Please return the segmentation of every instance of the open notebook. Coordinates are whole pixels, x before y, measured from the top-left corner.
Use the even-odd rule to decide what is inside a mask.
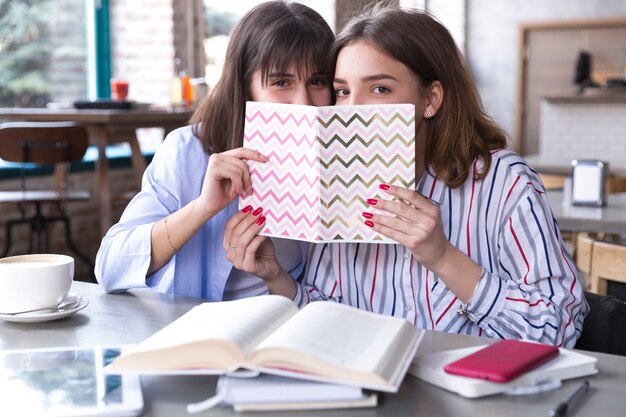
[[[387,199],[392,197],[378,189],[381,182],[411,189],[415,189],[415,108],[412,104],[335,106],[316,107],[300,105],[248,102],[246,106],[246,119],[244,137],[244,146],[261,152],[270,159],[266,164],[248,160],[253,189],[252,194],[240,198],[240,208],[249,205],[262,208],[267,224],[261,234],[315,242],[344,241],[395,243],[364,224],[363,211],[376,211],[365,202],[370,198]]]
[[[456,393],[464,397],[474,398],[501,393],[517,387],[533,385],[548,379],[564,380],[589,375],[597,373],[596,363],[597,359],[591,356],[565,349],[560,349],[560,353],[557,357],[508,383],[495,383],[484,380],[454,375],[444,372],[444,365],[482,349],[485,345],[445,351],[423,355],[416,355],[409,369],[410,374],[436,386]]]

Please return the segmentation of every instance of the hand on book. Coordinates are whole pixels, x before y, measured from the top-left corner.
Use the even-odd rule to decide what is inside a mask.
[[[368,203],[374,208],[387,213],[381,214],[363,213],[368,225],[381,234],[397,241],[407,247],[417,260],[428,269],[438,275],[463,303],[467,303],[475,290],[478,282],[483,275],[483,269],[464,253],[449,242],[444,232],[439,207],[435,202],[410,189],[385,184],[381,184],[379,189],[395,197],[393,200],[375,199],[368,199]]]
[[[255,275],[263,279],[272,293],[292,298],[296,290],[293,279],[277,260],[274,244],[270,238],[258,235],[265,225],[265,218],[262,214],[262,208],[254,208],[248,205],[233,216],[226,225],[223,245],[226,251],[227,259],[238,269]]]
[[[380,184],[380,190],[396,197],[392,200],[376,199],[368,199],[368,202],[373,209],[388,212],[383,214],[364,213],[368,225],[380,233],[401,243],[411,251],[419,262],[429,269],[436,262],[442,258],[450,244],[444,233],[439,207],[427,198],[412,190],[392,185]]]
[[[219,153],[215,153],[210,156],[208,165],[204,180],[200,197],[201,207],[209,213],[209,217],[220,211],[229,204],[239,195],[244,195],[250,193],[252,188],[248,167],[245,161],[250,160],[257,161],[263,163],[267,161],[266,157],[257,151],[246,148],[239,148]]]

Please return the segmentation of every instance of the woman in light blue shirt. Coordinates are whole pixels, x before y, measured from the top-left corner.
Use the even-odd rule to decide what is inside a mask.
[[[178,129],[169,134],[157,151],[143,178],[141,190],[129,204],[118,223],[108,231],[97,254],[95,272],[99,283],[109,292],[148,287],[160,292],[217,300],[239,298],[267,293],[269,288],[278,293],[281,288],[272,288],[272,279],[280,269],[297,278],[303,273],[307,248],[304,243],[271,239],[237,247],[236,242],[226,242],[224,238],[226,223],[237,213],[238,195],[251,191],[250,178],[245,160],[266,161],[265,157],[255,151],[241,147],[243,135],[245,104],[247,100],[312,105],[330,105],[331,96],[326,54],[333,40],[333,32],[318,13],[301,4],[274,1],[260,4],[242,17],[232,32],[221,79],[195,112],[189,126]],[[245,207],[244,213],[253,213],[255,222],[262,224],[265,219],[260,208]]]

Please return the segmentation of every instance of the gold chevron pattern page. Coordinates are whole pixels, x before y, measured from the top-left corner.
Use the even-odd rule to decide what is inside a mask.
[[[375,211],[366,202],[368,198],[389,198],[377,187],[382,183],[415,189],[415,108],[411,104],[390,105],[328,106],[322,107],[269,103],[247,102],[244,146],[257,150],[269,157],[269,163],[248,162],[254,193],[240,198],[240,209],[249,204],[256,208],[262,207],[267,220],[263,235],[318,242],[339,241],[394,243],[364,224],[363,211]]]

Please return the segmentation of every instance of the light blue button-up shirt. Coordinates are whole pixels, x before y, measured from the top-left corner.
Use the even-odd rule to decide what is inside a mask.
[[[143,177],[142,189],[133,199],[123,213],[119,223],[113,226],[104,237],[96,258],[95,274],[98,281],[107,292],[115,292],[135,288],[151,288],[159,292],[215,300],[222,300],[226,283],[234,268],[226,258],[226,253],[222,245],[225,225],[238,209],[238,201],[233,202],[205,224],[187,244],[183,246],[169,262],[153,274],[146,278],[151,252],[151,230],[154,223],[185,206],[200,195],[208,163],[208,155],[204,150],[200,141],[193,135],[191,125],[176,130],[169,134],[155,154]],[[273,239],[279,262],[294,278],[302,274],[306,258],[307,243],[280,239]],[[232,273],[239,279],[250,274]]]

